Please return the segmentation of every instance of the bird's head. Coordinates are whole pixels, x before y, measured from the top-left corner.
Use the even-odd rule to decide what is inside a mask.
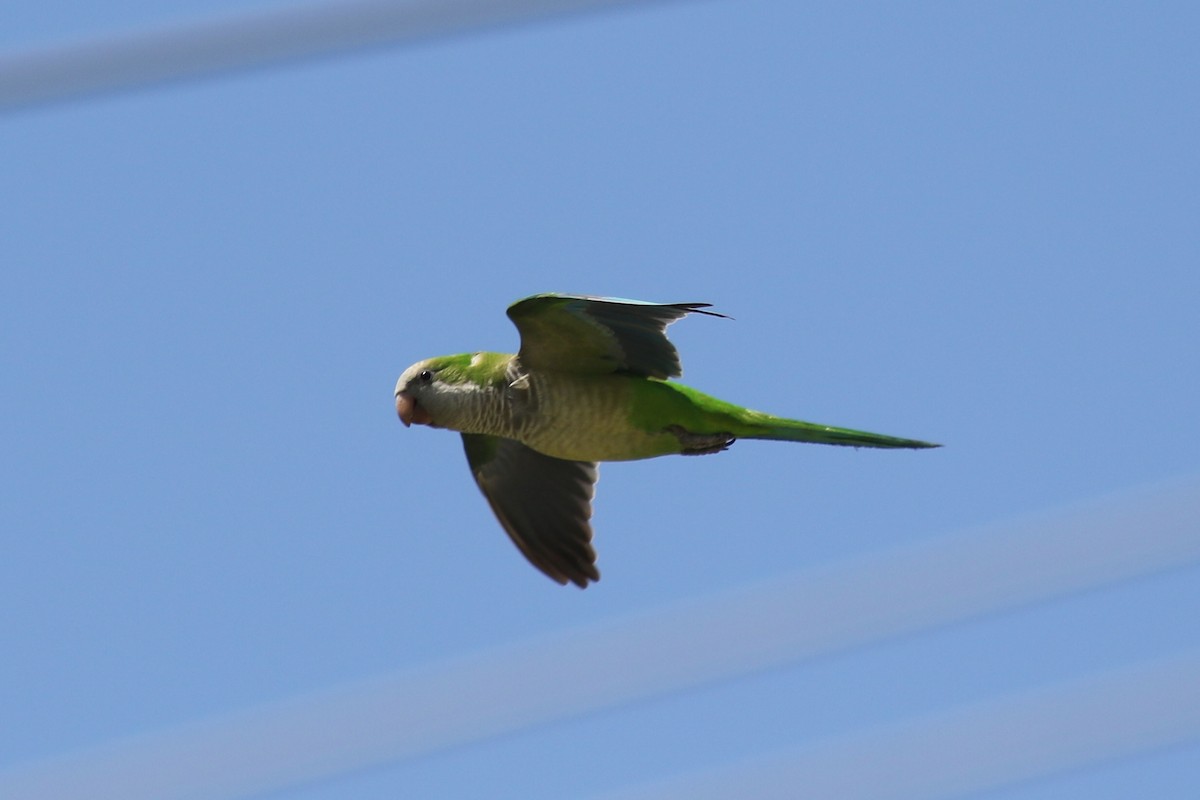
[[[420,424],[435,427],[455,427],[456,419],[469,401],[467,396],[491,384],[490,373],[494,371],[495,354],[476,353],[437,357],[417,362],[404,371],[397,383],[395,391],[396,410],[403,425]]]

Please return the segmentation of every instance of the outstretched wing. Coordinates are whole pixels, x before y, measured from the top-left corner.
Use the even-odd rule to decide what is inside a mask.
[[[518,548],[534,566],[560,584],[571,582],[582,588],[599,577],[591,541],[591,501],[597,476],[596,463],[563,460],[541,454],[514,440],[479,434],[462,434],[464,448],[473,475],[499,521]]]
[[[620,372],[663,379],[680,376],[681,370],[678,353],[664,333],[668,325],[692,312],[724,318],[719,313],[701,310],[710,304],[698,303],[658,304],[628,300],[542,293],[514,303],[506,311],[521,334],[519,358],[530,369],[598,374]]]

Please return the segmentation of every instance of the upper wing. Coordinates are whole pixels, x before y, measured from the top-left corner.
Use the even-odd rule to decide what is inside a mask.
[[[680,376],[681,368],[677,351],[664,334],[666,326],[692,312],[721,317],[725,315],[702,310],[710,305],[701,303],[657,304],[628,300],[542,293],[514,303],[506,311],[521,334],[520,360],[527,368],[584,373],[624,372],[662,379]]]
[[[472,473],[498,519],[515,544],[533,565],[560,584],[572,582],[582,588],[600,578],[591,544],[592,530],[589,522],[597,470],[596,463],[563,460],[541,454],[514,440],[479,434],[462,434],[464,447]]]

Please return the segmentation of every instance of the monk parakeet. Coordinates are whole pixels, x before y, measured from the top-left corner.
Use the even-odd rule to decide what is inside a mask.
[[[664,331],[669,324],[691,313],[722,317],[703,303],[661,304],[573,295],[541,294],[518,301],[506,310],[521,335],[518,354],[479,352],[431,358],[413,364],[400,376],[395,389],[396,410],[405,427],[414,423],[460,431],[470,469],[501,525],[528,560],[553,580],[583,587],[599,578],[592,546],[591,505],[599,461],[635,460],[670,454],[699,455],[724,451],[739,437],[882,448],[930,448],[930,443],[776,417],[728,403],[667,379],[682,375],[679,357]]]

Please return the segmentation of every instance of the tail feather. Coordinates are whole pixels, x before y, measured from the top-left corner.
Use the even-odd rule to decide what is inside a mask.
[[[828,426],[796,420],[768,417],[764,420],[756,420],[750,431],[741,433],[739,438],[776,440],[815,443],[844,446],[896,449],[920,449],[941,447],[940,444],[844,428]]]

